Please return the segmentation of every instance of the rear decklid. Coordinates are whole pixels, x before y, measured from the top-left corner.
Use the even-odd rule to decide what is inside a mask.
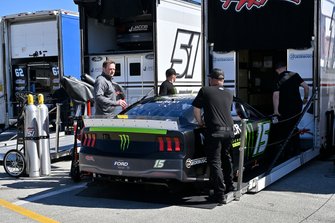
[[[86,126],[83,133],[82,148],[81,152],[95,155],[125,157],[138,157],[153,158],[157,155],[163,153],[168,153],[177,155],[181,154],[184,142],[182,133],[178,129],[178,125],[177,121],[134,119],[95,119],[84,119],[85,126]]]

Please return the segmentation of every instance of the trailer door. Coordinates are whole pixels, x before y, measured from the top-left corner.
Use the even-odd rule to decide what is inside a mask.
[[[110,60],[114,61],[116,65],[116,69],[115,73],[113,77],[113,81],[117,82],[119,84],[125,88],[126,89],[126,69],[125,56],[121,55],[110,55],[112,56],[107,56],[107,59]],[[103,60],[101,64],[104,62]],[[102,68],[102,65],[101,66]]]
[[[311,96],[313,88],[313,47],[308,49],[301,50],[289,49],[287,51],[287,69],[291,71],[297,72],[308,85],[310,90],[309,93],[309,97]],[[303,130],[300,139],[313,139],[314,134],[315,130],[314,131],[315,126],[314,119],[314,110],[313,108],[314,104],[313,103],[304,115],[299,125],[299,129]],[[300,88],[300,94],[303,98],[304,93],[302,88]]]
[[[11,55],[12,59],[21,58],[45,57],[48,56],[58,56],[58,43],[57,22],[54,20],[50,20],[48,21],[44,21],[24,22],[16,24],[12,24],[10,27],[11,32],[10,33]]]
[[[60,29],[62,53],[61,57],[62,61],[62,65],[63,70],[62,71],[64,76],[72,76],[80,79],[81,72],[80,63],[81,65],[80,43],[79,20],[78,16],[67,15],[62,13],[60,17],[61,19],[61,31]]]
[[[137,54],[133,55],[130,55],[125,58],[126,66],[126,72],[127,94],[128,104],[131,104],[141,99],[145,95],[152,89],[154,85],[153,64],[153,58],[149,59],[151,54],[144,55],[146,54]]]
[[[125,95],[126,95],[126,101],[128,101],[128,89],[127,76],[127,72],[126,67],[127,67],[125,58],[127,58],[123,55],[111,55],[106,57],[108,58],[106,59],[114,61],[116,65],[116,69],[115,73],[113,77],[113,82],[117,82],[119,85],[123,87]],[[120,111],[122,110],[117,110],[116,113]],[[118,107],[116,108],[120,109],[122,108]]]
[[[142,90],[143,86],[141,57],[142,56],[134,54],[136,55],[130,55],[125,58],[126,68],[126,75],[125,77],[127,85],[126,89],[127,101],[130,104],[134,102],[135,102],[138,97],[142,97],[143,93]]]

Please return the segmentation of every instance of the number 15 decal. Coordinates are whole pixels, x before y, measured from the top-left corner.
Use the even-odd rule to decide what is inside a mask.
[[[199,46],[200,38],[200,33],[186,30],[178,29],[176,35],[174,46],[171,58],[172,67],[178,70],[183,71],[176,78],[181,78],[183,77],[188,78],[192,78],[196,61]]]
[[[253,156],[255,156],[259,155],[265,151],[268,141],[270,126],[270,122],[266,122],[264,123],[258,123],[257,139],[253,154]]]

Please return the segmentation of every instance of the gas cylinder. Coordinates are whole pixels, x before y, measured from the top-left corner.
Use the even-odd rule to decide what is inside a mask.
[[[28,100],[24,110],[24,130],[25,152],[25,157],[27,165],[26,170],[27,174],[31,177],[39,177],[40,175],[40,166],[38,146],[38,137],[37,114],[37,108],[34,104],[34,100],[33,95],[29,94],[27,97]]]
[[[38,113],[37,120],[38,126],[39,148],[39,156],[41,164],[41,175],[46,176],[46,175],[50,175],[51,171],[50,147],[49,126],[49,112],[48,108],[44,103],[44,98],[43,94],[38,94],[38,102],[37,109]]]

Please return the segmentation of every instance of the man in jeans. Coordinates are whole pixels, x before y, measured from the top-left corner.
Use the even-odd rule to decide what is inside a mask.
[[[195,119],[196,119],[200,127],[206,127],[205,143],[207,159],[210,169],[210,179],[214,188],[214,196],[209,199],[221,205],[224,203],[224,194],[234,190],[232,177],[233,173],[231,155],[230,157],[231,147],[231,141],[234,135],[233,132],[233,120],[231,114],[231,110],[233,98],[233,94],[228,90],[223,87],[224,79],[224,74],[222,70],[218,69],[213,69],[213,72],[209,76],[210,86],[202,87],[193,102]],[[202,120],[201,109],[204,111],[204,120]]]

